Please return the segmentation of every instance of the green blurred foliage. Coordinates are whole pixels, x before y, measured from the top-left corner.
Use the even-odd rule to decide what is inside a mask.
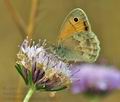
[[[33,35],[33,39],[37,41],[39,39],[46,39],[49,44],[56,42],[56,41],[60,27],[66,15],[73,9],[77,7],[79,7],[83,9],[87,14],[91,24],[93,30],[97,35],[100,40],[101,44],[101,51],[100,58],[104,58],[108,59],[108,62],[117,66],[120,67],[120,53],[119,55],[120,49],[120,45],[119,47],[120,39],[120,11],[119,13],[120,7],[120,1],[118,0],[40,0],[39,11],[39,17],[37,22],[37,26]],[[0,0],[0,102],[18,102],[15,100],[22,100],[27,90],[24,83],[20,79],[20,77],[14,67],[15,64],[16,54],[19,50],[18,45],[22,42],[25,37],[18,29],[6,7],[3,1],[5,0]],[[57,94],[56,98],[55,99],[51,99],[49,98],[47,93],[43,92],[34,94],[34,95],[31,100],[31,102],[67,102],[65,101],[74,102],[87,102],[89,101],[80,95],[75,96],[71,94],[68,89],[68,91],[63,91]],[[26,23],[28,23],[29,11],[30,13],[31,5],[31,0],[11,0],[14,6],[23,18]],[[120,92],[113,92],[115,93],[109,95],[108,97],[104,98],[102,102],[119,102],[120,96]],[[19,92],[17,92],[17,88],[21,85],[22,86]],[[17,93],[19,95],[16,97]]]

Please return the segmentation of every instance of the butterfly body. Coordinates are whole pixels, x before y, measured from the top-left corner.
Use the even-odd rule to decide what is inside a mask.
[[[92,62],[96,61],[97,58],[99,54],[100,49],[99,42],[99,41],[96,35],[92,32],[90,24],[86,15],[82,9],[77,8],[73,10],[68,14],[68,15],[65,20],[61,28],[59,37],[58,38],[58,43],[54,48],[54,52],[64,60],[68,61],[68,62],[72,61],[81,62]]]

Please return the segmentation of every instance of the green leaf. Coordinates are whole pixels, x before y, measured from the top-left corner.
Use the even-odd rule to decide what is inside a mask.
[[[31,87],[33,85],[32,76],[32,72],[30,70],[28,73],[28,83]]]
[[[15,67],[20,75],[21,75],[24,80],[27,85],[28,83],[28,82],[23,74],[22,66],[20,64],[16,64]]]

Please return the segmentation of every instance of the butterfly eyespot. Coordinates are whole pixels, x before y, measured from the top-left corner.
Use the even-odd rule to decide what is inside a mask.
[[[77,22],[78,20],[78,18],[74,18],[74,21]]]

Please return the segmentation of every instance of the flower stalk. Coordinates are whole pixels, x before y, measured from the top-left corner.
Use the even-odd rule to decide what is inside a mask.
[[[29,100],[35,91],[35,87],[32,87],[32,89],[31,87],[25,97],[23,102],[29,102]]]
[[[90,98],[90,102],[100,102],[100,97],[95,96],[95,97]]]

